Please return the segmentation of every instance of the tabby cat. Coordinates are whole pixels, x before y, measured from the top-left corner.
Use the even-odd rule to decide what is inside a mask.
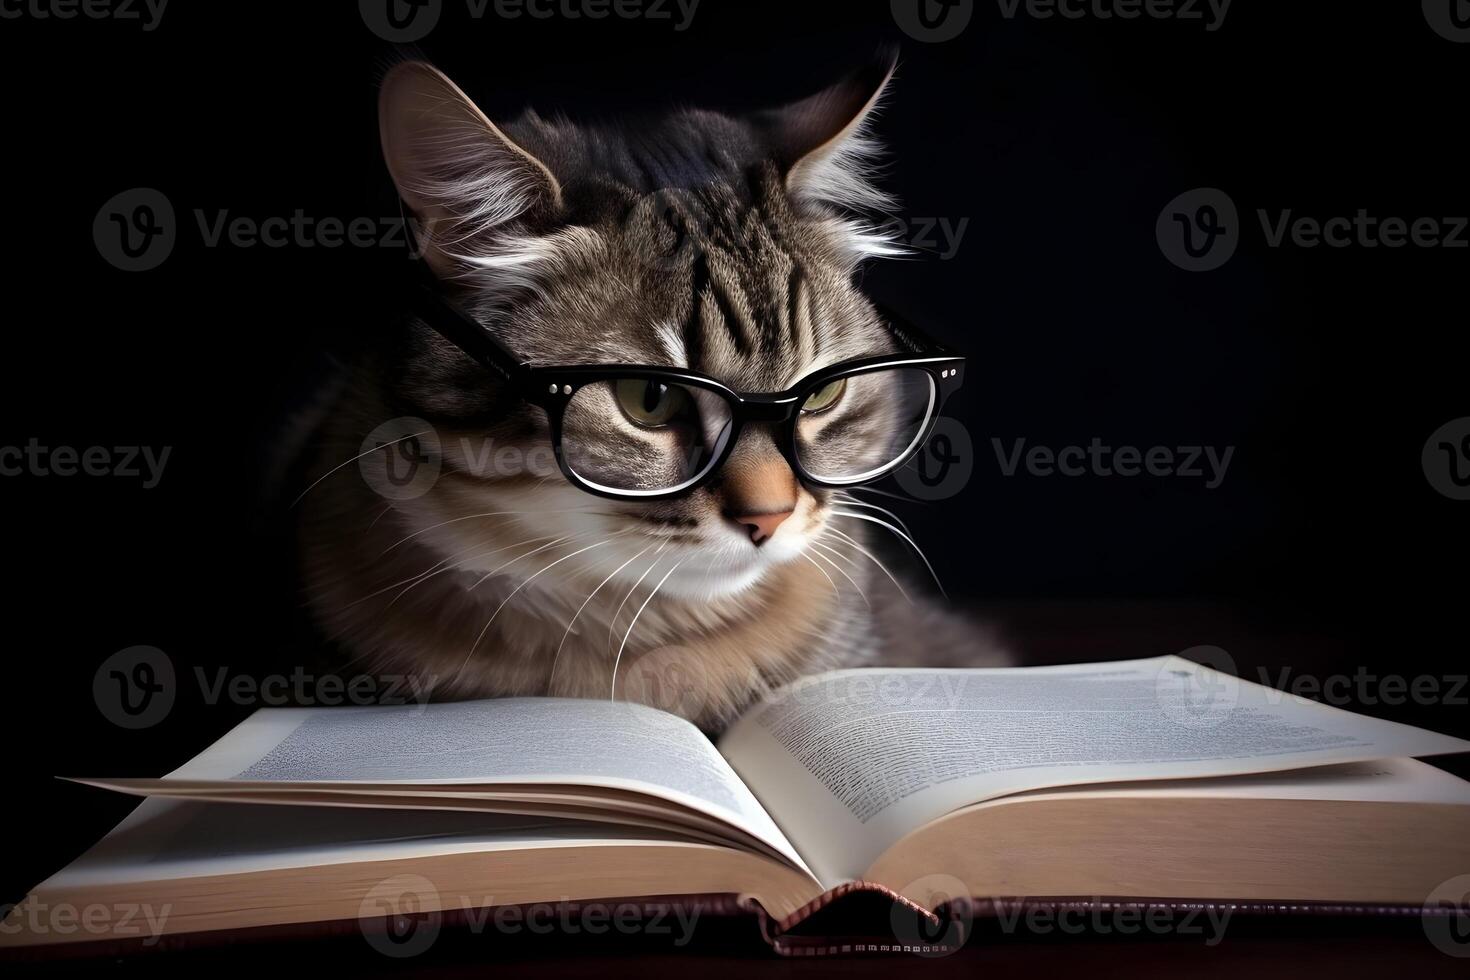
[[[615,500],[576,488],[556,469],[545,412],[515,395],[492,372],[416,319],[355,363],[321,417],[313,485],[300,501],[303,568],[313,617],[361,669],[429,678],[439,698],[527,695],[629,698],[675,710],[714,731],[766,688],[803,674],[849,664],[996,664],[1006,657],[974,626],[906,590],[879,562],[866,532],[894,520],[862,492],[815,488],[798,479],[766,426],[748,424],[715,477],[689,494],[671,499]],[[853,282],[860,262],[902,250],[858,215],[882,213],[891,202],[872,182],[871,117],[894,68],[885,57],[849,79],[785,108],[743,117],[685,109],[637,124],[589,126],[527,113],[510,123],[492,123],[450,79],[422,61],[399,64],[386,75],[380,95],[381,139],[387,165],[417,231],[424,262],[450,299],[531,365],[665,365],[697,370],[741,392],[778,392],[825,364],[895,350],[900,341]],[[635,447],[667,410],[660,388],[620,386],[579,424]],[[635,448],[600,463],[634,470],[648,464]]]

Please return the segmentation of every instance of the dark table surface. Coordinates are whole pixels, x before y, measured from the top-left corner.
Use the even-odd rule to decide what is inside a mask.
[[[446,977],[536,974],[567,977],[672,976],[702,980],[757,974],[775,976],[878,976],[900,971],[916,976],[1078,975],[1090,978],[1154,976],[1202,978],[1335,977],[1470,977],[1470,933],[1463,928],[1431,937],[1417,915],[1395,919],[1313,918],[1240,918],[1215,935],[1211,928],[1122,936],[1105,921],[1066,929],[1000,931],[994,922],[975,931],[958,951],[947,956],[883,955],[788,959],[772,953],[757,935],[754,920],[743,917],[700,922],[692,940],[679,947],[670,935],[501,935],[458,928],[441,930],[427,948],[412,955],[388,955],[355,930],[324,939],[261,942],[145,953],[126,957],[87,957],[3,963],[7,975],[101,973],[153,976],[274,973]]]

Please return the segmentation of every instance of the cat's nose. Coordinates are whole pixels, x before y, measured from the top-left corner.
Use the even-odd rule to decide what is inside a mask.
[[[753,543],[758,547],[772,537],[779,526],[795,512],[792,508],[782,511],[757,514],[736,515],[731,517],[734,522],[746,528]]]

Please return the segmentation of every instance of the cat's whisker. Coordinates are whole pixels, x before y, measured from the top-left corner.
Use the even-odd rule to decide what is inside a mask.
[[[493,554],[523,545],[529,545],[550,539],[552,535],[545,535],[540,538],[532,538],[527,541],[518,541],[514,544],[485,551],[479,550],[479,544],[472,548],[465,548],[437,561],[422,572],[416,574],[377,591],[356,600],[360,602],[401,586],[407,586],[387,603],[389,607],[403,597],[403,593],[408,591],[423,582],[441,574],[463,568],[472,561],[477,561],[481,558],[486,558]],[[469,555],[464,561],[456,561],[456,558],[462,558]]]
[[[907,593],[897,579],[879,559],[854,539],[839,529],[834,527],[829,529],[835,534],[842,538],[850,545],[874,563],[891,581],[906,600],[912,602],[912,598]]]
[[[549,540],[552,536],[546,535],[487,550],[479,550],[477,546],[461,550],[436,562],[424,571],[363,596],[344,607],[343,611],[401,585],[406,586],[382,608],[384,614],[408,592],[434,577],[463,568],[471,562],[521,546]],[[329,639],[334,640],[347,630],[346,626],[334,633]],[[360,659],[360,655],[347,659],[348,664]],[[467,555],[461,562],[454,560]]]
[[[841,595],[834,579],[813,559],[807,553],[803,552],[801,556],[816,568],[828,581],[832,588],[835,598],[840,601]]]
[[[622,655],[630,637],[637,623],[643,612],[668,580],[687,559],[679,559],[656,585],[636,612],[620,645],[613,666],[609,700],[615,700],[616,690],[616,679]]]
[[[467,653],[465,659],[450,682],[452,686],[472,658],[475,651],[500,613],[517,594],[540,575],[559,564],[586,552],[610,543],[617,534],[596,543],[572,552],[547,564],[521,582],[504,597],[482,629]]]
[[[471,561],[525,544],[546,540],[552,536],[548,535],[477,553],[461,562],[455,563],[455,559],[476,551],[479,545],[464,549],[438,561],[420,573],[390,584],[358,598],[343,608],[349,609],[378,595],[406,585],[410,588],[428,578],[458,568]]]
[[[816,554],[830,565],[849,582],[850,582],[863,600],[867,608],[871,610],[871,602],[865,592],[857,582],[844,570],[819,550]],[[821,549],[825,547],[814,542],[812,543]]]
[[[392,597],[383,609],[390,609],[410,591],[431,579],[443,574],[461,570],[480,559],[526,544],[532,544],[550,539],[547,535],[472,554],[460,561],[449,559],[442,560],[406,584],[404,588]],[[460,552],[452,557],[457,558],[467,552]]]
[[[842,492],[849,493],[857,492],[874,494],[912,504],[924,504],[928,502],[907,496],[877,489],[870,487],[853,487],[848,490]]]
[[[366,531],[371,531],[381,520],[387,513],[393,509],[393,505],[390,503],[383,508],[376,516],[371,523],[367,526]]]
[[[948,600],[948,595],[943,585],[928,558],[910,535],[888,523],[870,515],[834,510],[835,515],[866,521],[882,527],[904,540],[922,560],[943,597]]]
[[[842,559],[850,568],[856,564],[856,560],[850,555],[838,549],[836,545],[841,543],[831,539],[827,539],[825,535],[831,531],[827,529],[820,538],[812,541],[812,545],[822,549],[828,553]],[[826,543],[833,540],[832,544]]]
[[[886,508],[850,497],[840,497],[838,501],[845,506],[854,506],[879,512],[891,518],[904,532],[912,537],[912,532],[898,515]],[[840,513],[834,508],[834,513]]]
[[[382,558],[392,551],[411,540],[421,535],[446,526],[468,520],[482,519],[505,515],[525,513],[527,512],[489,512],[482,514],[476,514],[456,518],[414,531],[385,548],[378,554],[377,558]]]
[[[407,586],[391,600],[385,608],[390,608],[406,593],[429,579],[448,572],[457,570],[476,560],[506,551],[519,546],[549,540],[553,535],[545,535],[482,551],[476,551],[477,546],[462,550],[440,560],[421,573],[375,591],[354,601],[349,607],[372,597],[399,586]],[[469,554],[475,552],[463,561],[455,562],[456,558]],[[572,535],[564,537],[583,537],[592,532],[584,532],[580,535]]]
[[[660,554],[667,546],[668,542],[663,542],[658,548],[649,567],[630,588],[610,620],[606,648],[609,653],[611,649],[611,644],[615,631],[615,625],[622,610],[645,578],[649,575],[658,564]]]
[[[425,430],[420,432],[412,433],[365,451],[332,468],[312,483],[294,499],[288,509],[293,509],[301,500],[321,483],[345,467],[365,457],[395,444],[427,434],[429,430]]]
[[[578,509],[560,509],[556,510],[532,511],[519,510],[509,511],[489,512],[464,516],[451,519],[418,530],[402,538],[382,551],[378,557],[382,557],[408,541],[421,535],[449,525],[469,520],[482,519],[501,516],[522,516],[552,513],[597,513]]]
[[[701,592],[706,598],[710,597],[710,581],[715,571],[715,567],[713,563],[708,563],[705,568],[704,574],[701,580],[700,585]],[[719,552],[718,555],[722,557],[724,552]]]
[[[530,557],[566,541],[572,539],[586,536],[573,534],[565,535],[531,551],[517,556],[489,571],[466,590],[468,592],[474,590],[504,569],[525,558]]]
[[[451,561],[456,557],[466,554],[474,548],[463,550],[449,557],[441,559],[428,567],[428,568],[363,595],[341,607],[336,611],[344,612],[368,600],[391,590],[418,580]]]
[[[632,557],[627,560],[600,582],[578,608],[571,619],[554,655],[547,686],[547,696],[551,695],[553,688],[555,675],[560,656],[578,618],[603,587],[625,568],[647,552],[653,545],[649,544]]]

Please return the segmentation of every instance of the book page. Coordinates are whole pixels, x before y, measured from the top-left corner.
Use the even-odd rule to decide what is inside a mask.
[[[1465,741],[1342,711],[1215,672],[1175,656],[1146,660],[1053,667],[961,670],[863,669],[826,673],[783,688],[744,716],[719,743],[722,752],[775,817],[825,887],[861,876],[876,858],[903,835],[961,806],[1027,790],[1091,783],[1226,776],[1356,761],[1468,751]]]
[[[199,781],[229,784],[329,785],[339,787],[363,784],[453,788],[458,785],[571,785],[632,791],[675,802],[721,820],[760,840],[804,871],[800,856],[730,766],[695,725],[674,715],[627,702],[542,698],[518,698],[394,706],[261,709],[196,758],[159,782]],[[106,779],[86,781],[107,787]]]
[[[149,799],[72,864],[43,882],[36,890],[93,888],[148,880],[251,873],[283,869],[418,858],[443,854],[475,854],[494,849],[611,842],[645,842],[651,836],[632,828],[560,819],[541,819],[511,815],[437,811],[414,811],[210,803]]]
[[[1425,803],[1470,806],[1470,783],[1444,770],[1414,759],[1399,758],[1327,765],[1309,768],[1198,779],[1165,779],[1123,783],[1103,783],[1074,787],[1057,787],[1007,795],[1006,799],[1064,797],[1073,799],[1096,796],[1161,799],[1174,798],[1292,799],[1297,800]]]

